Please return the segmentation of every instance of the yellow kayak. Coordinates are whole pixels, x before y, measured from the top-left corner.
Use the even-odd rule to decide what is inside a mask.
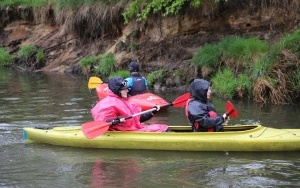
[[[63,146],[90,148],[130,149],[159,150],[190,151],[300,151],[300,129],[278,129],[266,127],[259,125],[234,125],[234,126],[225,126],[225,132],[192,132],[190,126],[169,126],[169,128],[175,132],[156,133],[146,132],[129,132],[109,131],[102,135],[93,139],[87,139],[84,135],[81,129],[81,126],[74,126],[56,127],[48,130],[36,128],[24,128],[23,134],[25,143],[42,143]]]

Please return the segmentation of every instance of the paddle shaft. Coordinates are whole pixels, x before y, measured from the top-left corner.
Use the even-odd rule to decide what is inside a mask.
[[[137,113],[127,117],[124,119],[126,120],[134,117],[137,116],[150,112],[154,111],[158,108],[151,108],[151,109]],[[161,108],[173,105],[172,103],[170,103],[166,104],[159,107]]]

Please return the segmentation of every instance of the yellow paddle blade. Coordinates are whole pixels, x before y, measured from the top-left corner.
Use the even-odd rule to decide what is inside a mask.
[[[90,77],[88,84],[88,87],[89,89],[93,89],[97,87],[104,82],[99,78],[97,77]]]

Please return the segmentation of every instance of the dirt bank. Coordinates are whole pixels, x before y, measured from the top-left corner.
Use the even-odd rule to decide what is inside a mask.
[[[67,22],[68,16],[63,23],[56,22],[58,16],[50,6],[38,11],[45,11],[49,13],[44,20],[36,16],[33,9],[26,9],[19,7],[2,9],[0,15],[0,44],[8,50],[11,54],[15,54],[21,45],[34,44],[44,49],[47,56],[47,61],[42,71],[70,72],[78,74],[83,74],[78,64],[80,59],[87,56],[98,55],[107,52],[113,53],[119,68],[127,69],[128,59],[137,59],[141,64],[142,73],[146,75],[154,70],[163,69],[167,75],[164,84],[168,87],[176,87],[184,85],[192,78],[201,76],[201,70],[197,70],[191,63],[191,58],[203,44],[217,42],[226,36],[235,35],[246,37],[251,36],[256,36],[271,43],[287,33],[298,27],[300,19],[300,12],[289,4],[264,4],[252,0],[241,3],[237,0],[232,0],[227,3],[215,7],[196,9],[187,9],[179,15],[167,17],[158,14],[151,17],[146,21],[139,23],[133,21],[126,25],[122,21],[120,16],[112,17],[110,23],[103,29],[101,34],[94,34],[98,29],[88,32],[90,22],[72,30]],[[77,17],[82,9],[68,12],[69,17]],[[98,7],[89,7],[84,11],[96,12]],[[83,18],[75,23],[82,22],[89,18]],[[27,17],[21,17],[26,12]],[[120,6],[118,11],[123,11]],[[93,16],[87,14],[86,17]]]

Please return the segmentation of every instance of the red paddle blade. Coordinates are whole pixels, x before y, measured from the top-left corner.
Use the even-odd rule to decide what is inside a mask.
[[[173,102],[172,103],[173,106],[176,107],[182,107],[186,105],[186,101],[190,98],[190,93],[185,93],[187,94],[184,94],[180,96]]]
[[[234,106],[233,105],[230,101],[227,101],[226,104],[226,114],[231,117],[233,118],[237,118],[238,117],[238,113]]]
[[[91,121],[93,122],[89,122],[82,124],[81,128],[85,136],[89,139],[91,139],[103,134],[109,129],[109,126],[113,123],[109,122],[97,121]]]

